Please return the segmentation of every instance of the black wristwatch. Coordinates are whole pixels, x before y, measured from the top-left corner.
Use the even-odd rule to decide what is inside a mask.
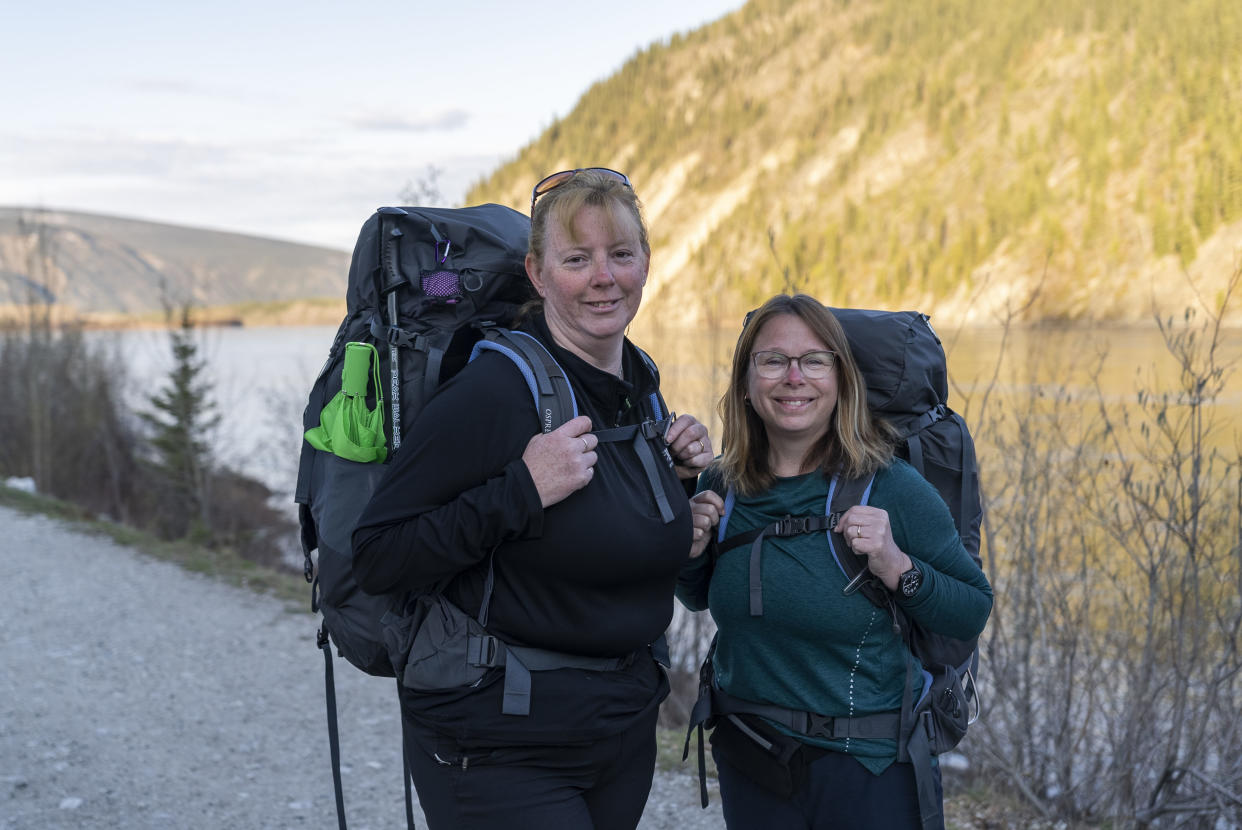
[[[900,575],[898,588],[900,593],[903,597],[908,599],[915,596],[921,586],[922,582],[923,576],[917,565],[912,562],[911,568]]]

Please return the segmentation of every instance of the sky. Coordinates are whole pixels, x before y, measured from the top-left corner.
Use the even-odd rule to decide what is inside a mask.
[[[399,203],[402,192],[433,180],[445,205],[460,205],[469,186],[515,154],[573,106],[592,83],[609,76],[642,48],[740,9],[743,0],[615,0],[609,3],[533,0],[367,3],[321,0],[219,0],[209,3],[63,0],[52,4],[0,0],[0,205],[95,212],[350,249],[363,221],[380,205]]]

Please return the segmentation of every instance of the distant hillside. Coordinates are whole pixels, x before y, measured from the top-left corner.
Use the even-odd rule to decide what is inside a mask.
[[[470,191],[467,203],[498,202],[527,211],[531,185],[550,171],[599,164],[629,172],[645,205],[655,253],[641,325],[730,320],[775,290],[807,290],[836,305],[921,308],[946,321],[989,323],[1011,311],[1022,321],[1150,321],[1153,306],[1175,315],[1191,305],[1216,303],[1242,252],[1242,2],[1222,0],[752,0],[745,7],[696,31],[648,47],[586,92],[573,110]],[[0,305],[23,301],[47,286],[59,302],[82,310],[132,313],[160,309],[161,287],[207,306],[343,295],[349,253],[248,237],[74,213],[20,211],[0,210]]]
[[[921,308],[962,321],[988,322],[1012,308],[1025,320],[1150,320],[1153,303],[1175,314],[1201,297],[1213,302],[1235,266],[1242,238],[1242,3],[1226,0],[753,0],[745,7],[697,31],[651,46],[583,95],[574,110],[468,193],[467,202],[499,201],[526,211],[531,184],[551,171],[600,164],[629,172],[646,206],[654,252],[647,304],[663,321],[731,319],[769,293],[794,286],[835,304]]]
[[[51,300],[71,313],[90,316],[145,314],[162,310],[166,300],[175,307],[189,302],[201,308],[316,298],[343,298],[349,263],[349,252],[255,237],[83,213],[0,207],[0,305],[23,305],[32,299]]]

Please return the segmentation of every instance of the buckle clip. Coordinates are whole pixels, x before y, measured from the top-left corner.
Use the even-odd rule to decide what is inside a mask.
[[[666,429],[661,429],[661,423],[650,419],[645,419],[638,427],[643,438],[647,440],[651,440],[658,437],[663,440]]]
[[[816,737],[833,738],[834,734],[835,718],[812,713],[808,713],[808,729],[806,733],[810,736]]]
[[[788,515],[776,521],[774,535],[781,536],[786,536],[797,535],[809,532],[810,528],[810,521],[808,517],[802,516],[795,517]]]
[[[467,663],[472,666],[481,667],[493,667],[498,665],[497,659],[502,647],[500,642],[494,635],[486,634],[481,636],[469,635],[467,646]]]

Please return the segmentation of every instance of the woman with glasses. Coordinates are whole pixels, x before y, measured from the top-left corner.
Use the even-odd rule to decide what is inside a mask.
[[[532,192],[532,219],[526,269],[539,303],[518,328],[543,343],[567,376],[580,415],[544,435],[526,380],[504,355],[485,351],[442,388],[420,414],[353,534],[355,576],[372,593],[442,589],[444,596],[473,618],[486,603],[486,633],[509,648],[506,665],[488,670],[476,684],[430,692],[400,686],[409,767],[430,828],[633,829],[641,817],[654,774],[656,714],[670,687],[655,653],[671,617],[673,588],[693,535],[689,500],[697,475],[714,457],[706,427],[691,416],[668,418],[652,410],[660,388],[655,366],[624,336],[641,303],[651,255],[639,201],[625,175],[596,167],[557,173],[541,181]],[[516,652],[529,670],[526,690],[514,684]],[[600,431],[633,435],[633,440],[604,440]]]
[[[991,610],[991,587],[960,542],[952,516],[934,488],[908,464],[894,457],[895,436],[868,409],[866,389],[840,324],[828,309],[811,297],[777,295],[748,317],[734,354],[729,387],[719,404],[724,423],[723,454],[699,479],[691,557],[679,580],[677,595],[690,610],[709,609],[719,630],[710,668],[714,675],[712,752],[717,764],[724,817],[729,828],[916,828],[942,825],[935,817],[921,823],[919,794],[912,763],[898,763],[897,744],[904,685],[912,681],[915,700],[923,685],[921,674],[908,672],[909,651],[895,627],[895,610],[884,610],[848,588],[825,531],[763,537],[729,552],[727,540],[702,556],[723,516],[727,538],[764,528],[787,516],[825,517],[833,483],[872,480],[866,504],[855,504],[836,519],[836,532],[883,585],[895,606],[924,628],[962,639],[979,634]],[[813,713],[802,731],[781,724],[789,713]],[[942,801],[937,770],[924,797],[939,807]]]

